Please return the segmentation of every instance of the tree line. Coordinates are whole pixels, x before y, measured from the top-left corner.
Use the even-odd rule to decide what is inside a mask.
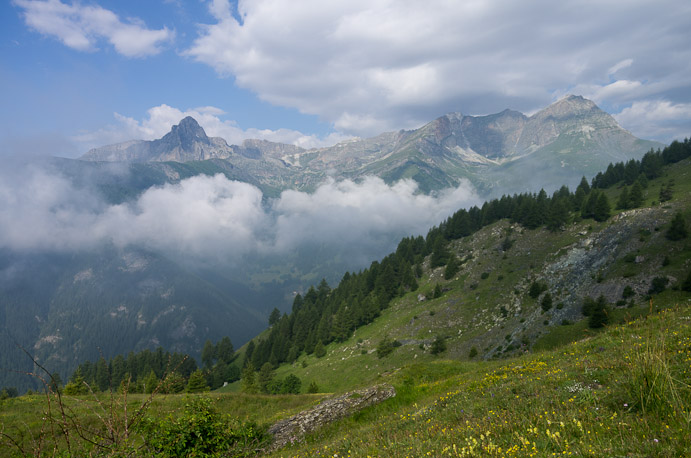
[[[661,176],[663,166],[677,162],[691,156],[691,144],[687,138],[682,142],[676,141],[661,151],[648,151],[640,161],[634,160],[609,165],[605,172],[597,174],[589,184],[584,176],[574,192],[564,185],[550,196],[545,191],[508,195],[485,202],[482,206],[459,210],[438,226],[432,228],[425,237],[410,237],[402,239],[395,252],[357,273],[346,272],[338,286],[332,289],[324,279],[319,285],[310,287],[304,295],[296,294],[291,312],[278,317],[275,312],[270,319],[271,326],[267,338],[251,340],[246,349],[243,365],[261,368],[267,362],[275,367],[284,362],[293,363],[302,353],[311,354],[317,349],[322,352],[325,345],[346,340],[356,328],[372,322],[393,299],[418,288],[418,280],[422,275],[422,262],[430,255],[430,268],[445,266],[448,273],[458,269],[460,262],[448,249],[449,242],[471,235],[486,226],[505,219],[531,229],[545,227],[552,231],[561,230],[566,224],[579,219],[607,220],[613,208],[603,190],[622,182],[627,196],[616,203],[617,208],[634,208],[643,204],[642,191],[647,185],[647,180]],[[503,245],[505,250],[510,247],[511,241],[507,238]]]

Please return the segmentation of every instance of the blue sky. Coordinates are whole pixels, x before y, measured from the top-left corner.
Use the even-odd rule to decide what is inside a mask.
[[[158,139],[184,115],[194,115],[208,133],[238,144],[245,138],[263,138],[311,147],[331,144],[352,136],[370,136],[390,129],[413,128],[450,111],[481,115],[512,108],[529,114],[571,92],[592,99],[638,137],[667,141],[691,135],[691,2],[683,1],[472,1],[466,2],[389,0],[305,0],[203,1],[159,0],[131,1],[11,0],[0,4],[0,145],[3,153],[79,156],[92,147],[135,138]]]

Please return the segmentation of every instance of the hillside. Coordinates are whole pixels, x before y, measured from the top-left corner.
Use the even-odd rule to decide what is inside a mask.
[[[299,354],[294,362],[280,365],[272,374],[276,380],[291,374],[300,378],[303,393],[312,384],[322,393],[339,393],[384,382],[395,386],[397,396],[312,434],[301,443],[275,452],[270,456],[518,456],[560,454],[599,456],[683,456],[688,454],[691,396],[688,381],[691,341],[689,318],[691,279],[690,239],[669,234],[680,214],[687,228],[691,219],[691,159],[673,155],[675,144],[660,155],[674,164],[656,170],[657,177],[648,180],[639,207],[612,211],[612,216],[602,221],[577,217],[553,232],[541,226],[530,229],[504,218],[489,223],[470,234],[448,240],[447,250],[460,261],[459,270],[448,279],[443,278],[449,263],[433,268],[435,250],[423,257],[416,290],[396,289],[391,300],[371,322],[325,345],[323,357],[316,351]],[[235,412],[238,421],[254,421],[266,426],[314,405],[323,395],[282,396],[237,394],[241,381],[211,394],[218,409]],[[42,397],[28,396],[3,402],[3,425],[15,425],[24,416],[41,408]],[[618,164],[594,179],[592,184],[613,182],[609,187],[591,190],[615,202],[632,187],[618,180]],[[157,419],[181,410],[189,400],[180,395],[168,395],[154,402],[147,415]],[[583,315],[584,298],[601,296],[606,303],[604,323]],[[257,353],[285,317],[253,341]],[[453,234],[454,216],[429,232]],[[340,291],[321,284],[314,294],[332,297]],[[78,409],[87,409],[87,403],[66,399]],[[247,345],[239,353],[237,363],[247,356]],[[131,403],[144,402],[145,398],[133,396]],[[637,165],[643,170],[650,158]],[[362,273],[345,276],[357,279]]]
[[[689,218],[689,158],[667,168],[650,170],[652,180],[648,181],[644,172],[636,172],[629,187],[618,178],[622,163],[595,177],[592,184],[616,183],[603,189],[591,188],[584,181],[573,194],[566,187],[548,198],[545,193],[509,196],[458,212],[423,237],[403,239],[395,252],[358,273],[347,273],[333,290],[324,282],[295,299],[291,315],[284,315],[271,329],[253,341],[247,351],[255,369],[270,361],[272,365],[300,361],[301,355],[312,355],[318,343],[325,344],[352,341],[344,356],[357,360],[362,352],[372,352],[385,336],[404,344],[399,350],[420,357],[419,347],[427,349],[437,337],[444,339],[451,355],[466,356],[473,346],[482,358],[496,357],[544,345],[550,334],[575,334],[583,330],[582,309],[584,298],[601,299],[613,315],[626,313],[635,302],[685,280],[689,267],[688,246],[683,240],[672,242],[667,235],[672,218]],[[641,193],[634,208],[611,211],[629,189]],[[671,158],[674,145],[660,154],[649,154],[639,163],[631,162],[631,168],[641,169],[661,157]],[[590,214],[589,207],[605,204],[605,215]],[[334,371],[347,373],[353,368],[335,365]],[[688,157],[688,151],[676,158]]]

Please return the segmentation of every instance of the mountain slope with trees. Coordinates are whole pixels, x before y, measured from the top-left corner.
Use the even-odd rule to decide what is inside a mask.
[[[680,162],[687,172],[691,144],[686,140],[673,144],[661,151],[649,151],[642,159],[612,164],[589,183],[584,178],[574,193],[564,186],[550,196],[543,192],[506,196],[486,202],[483,206],[460,210],[423,237],[402,239],[395,252],[358,273],[346,273],[337,287],[331,289],[325,281],[296,297],[290,314],[283,315],[268,331],[244,348],[244,359],[257,368],[268,362],[275,367],[282,363],[295,363],[302,354],[311,355],[317,347],[347,341],[359,327],[373,322],[397,298],[406,297],[408,303],[447,296],[436,304],[468,302],[467,295],[476,295],[483,306],[491,310],[485,320],[500,322],[525,313],[529,305],[522,299],[521,291],[544,282],[545,288],[529,294],[531,301],[540,301],[542,313],[548,312],[546,324],[570,323],[581,316],[582,299],[588,295],[606,295],[610,303],[622,303],[620,288],[604,280],[607,270],[615,272],[612,283],[621,283],[616,273],[634,245],[626,239],[638,237],[642,251],[648,242],[664,243],[668,239],[652,233],[660,229],[661,220],[671,220],[670,210],[659,205],[635,211],[636,206],[660,200],[654,188],[666,189],[671,179],[662,176],[678,173],[669,167]],[[489,356],[526,347],[535,343],[541,333],[537,316],[526,326],[527,315],[507,339],[493,341],[498,347],[483,349],[483,355]],[[624,206],[629,212],[617,214],[614,221],[608,222],[614,210],[614,201],[627,191],[629,185],[648,188],[643,199],[625,199]],[[413,333],[405,337],[424,346],[432,343],[428,339],[416,339]],[[675,205],[688,214],[688,202],[684,198]],[[502,305],[497,303],[497,288],[516,292],[500,295]],[[647,293],[646,285],[635,286],[639,298]],[[453,321],[455,305],[446,314]],[[490,275],[496,286],[486,287]],[[531,259],[530,265],[522,265],[522,258]],[[480,331],[466,326],[471,335]],[[683,224],[688,216],[678,213]],[[547,241],[557,246],[539,246]],[[677,233],[672,223],[671,238]],[[626,272],[624,278],[636,277]]]

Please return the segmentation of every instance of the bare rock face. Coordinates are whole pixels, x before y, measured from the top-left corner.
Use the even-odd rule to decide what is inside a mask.
[[[395,389],[389,385],[379,385],[369,388],[352,391],[337,397],[326,400],[313,408],[299,413],[272,426],[268,432],[275,437],[268,451],[276,450],[299,440],[305,435],[325,425],[346,417],[369,406],[379,403],[396,395]]]

